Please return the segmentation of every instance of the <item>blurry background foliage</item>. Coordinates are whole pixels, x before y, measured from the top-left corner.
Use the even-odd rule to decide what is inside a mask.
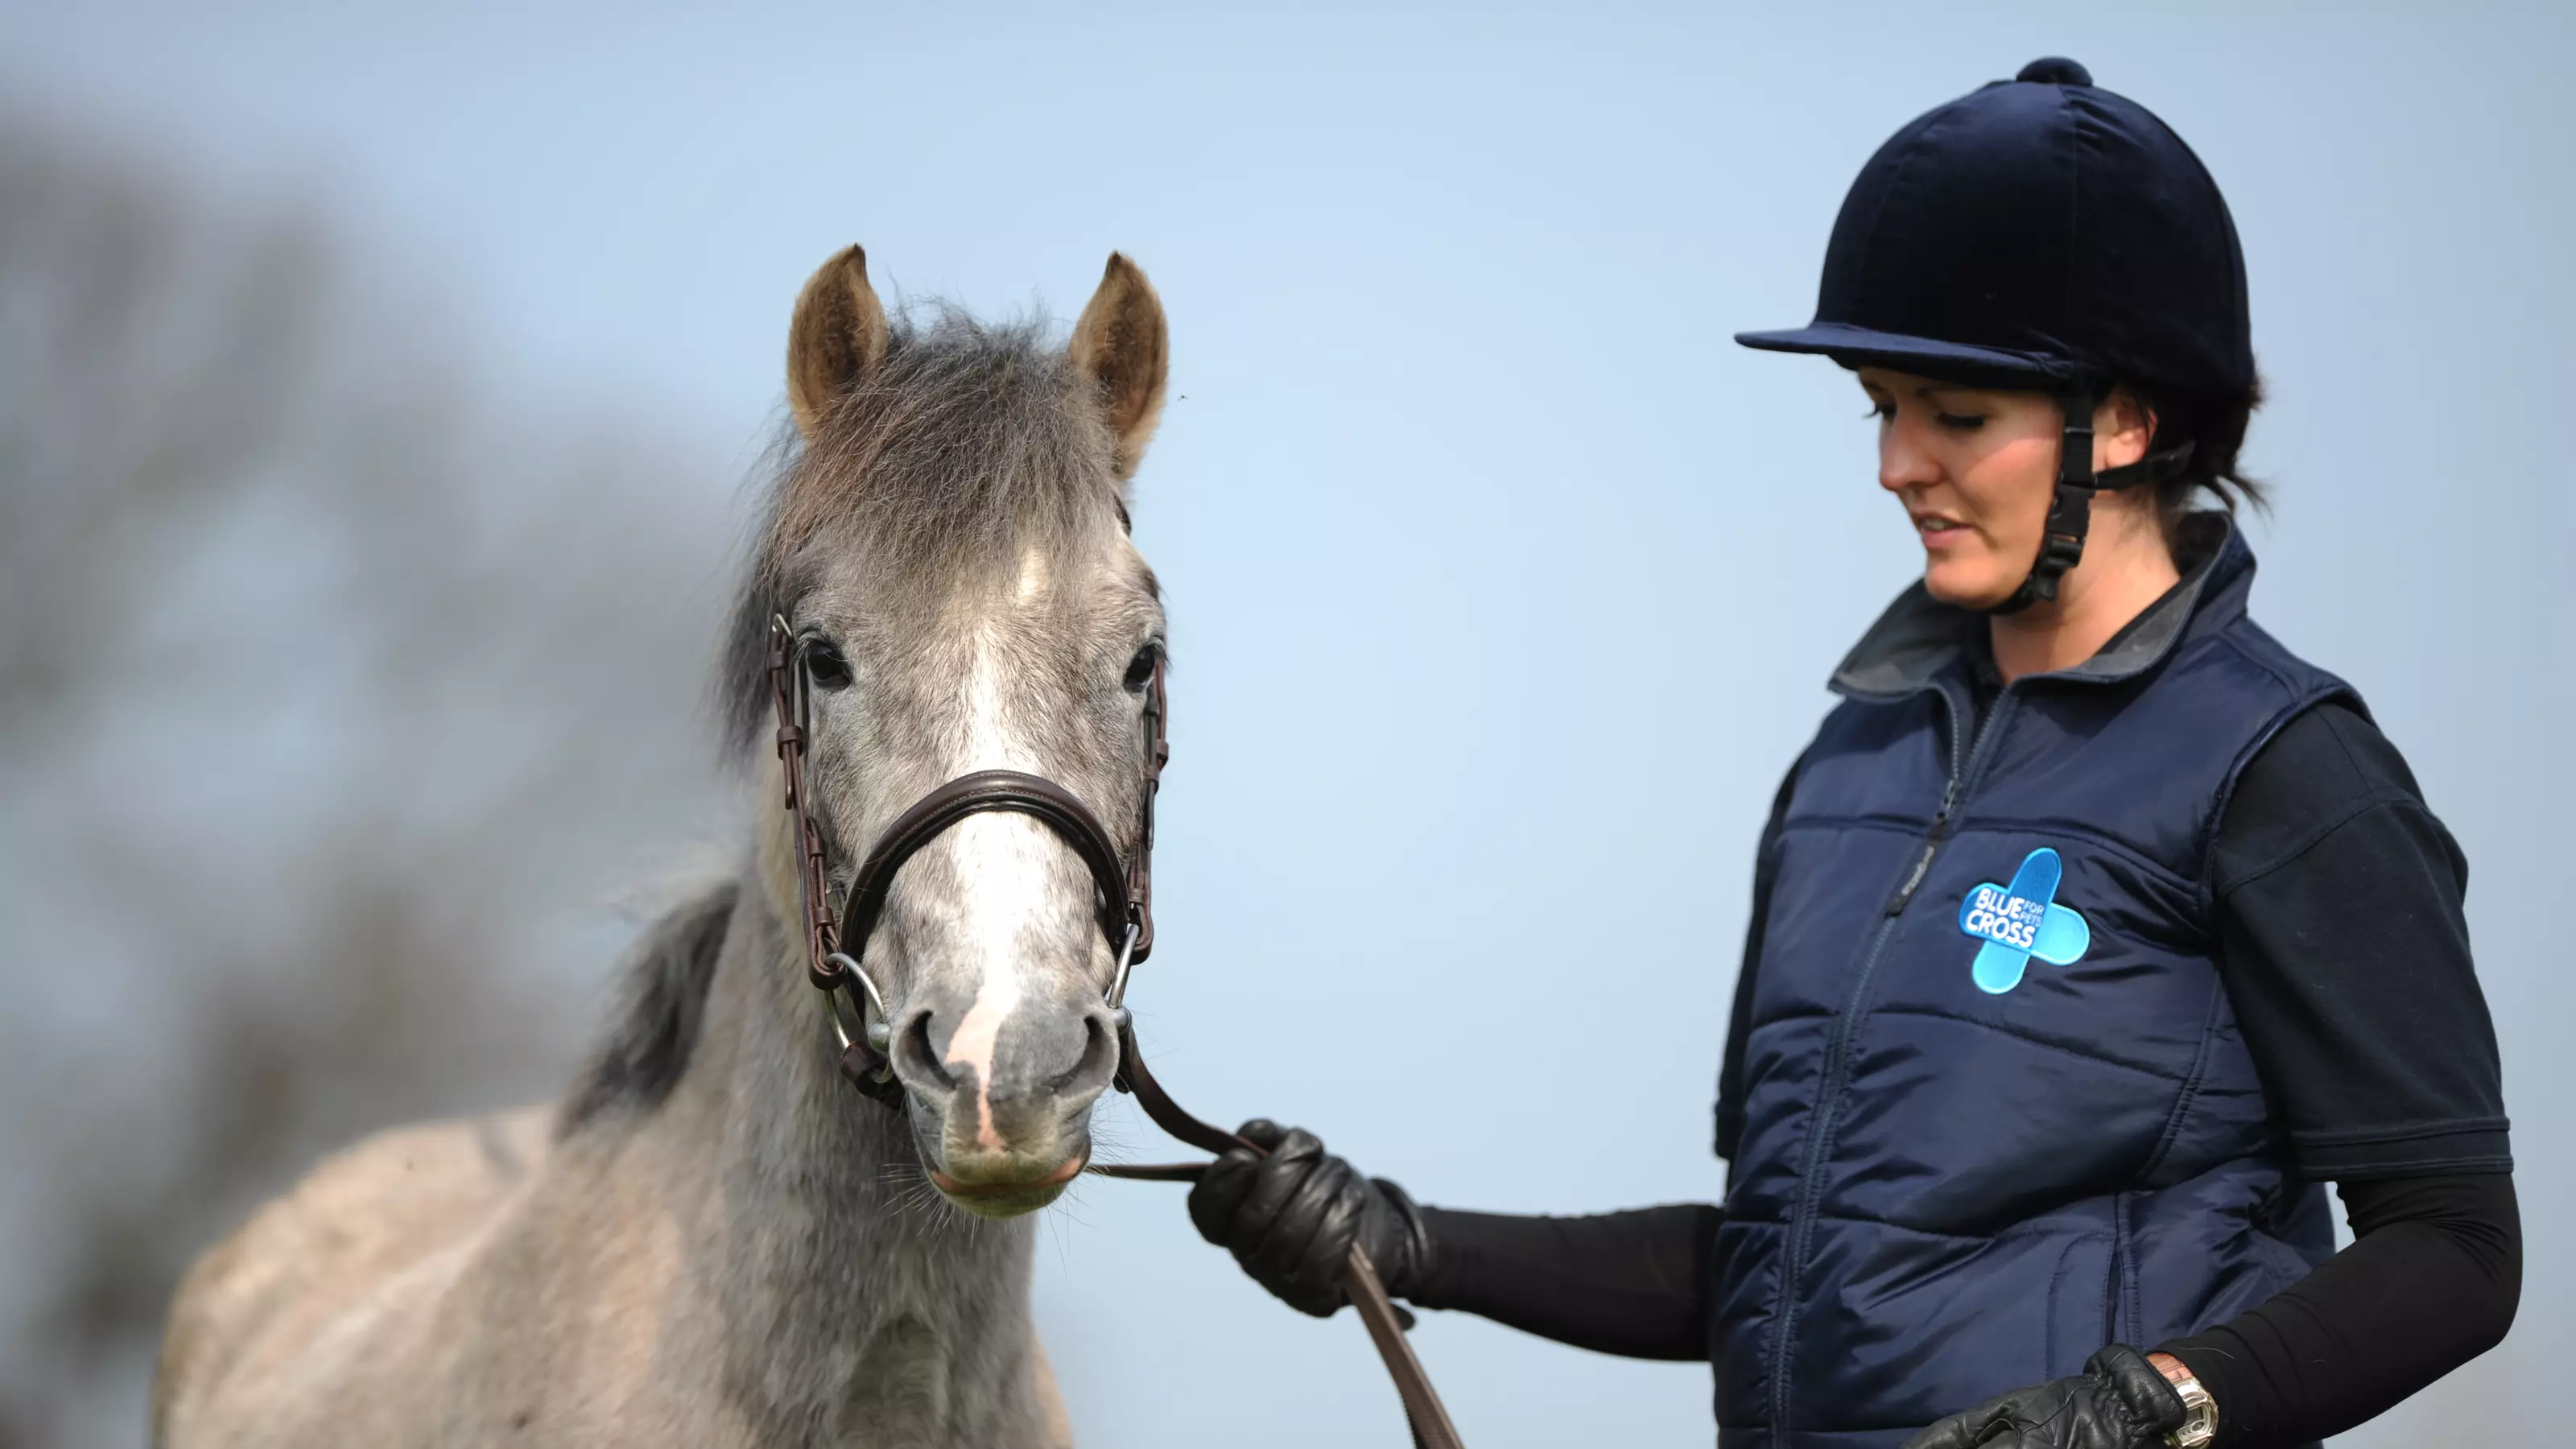
[[[2529,1251],[2522,1315],[2504,1346],[2338,1448],[2563,1440],[2558,1366],[2576,1344],[2576,1084],[2566,898],[2576,490],[2566,486],[2565,338],[2576,334],[2575,7],[1961,3],[1121,4],[295,0],[0,0],[0,1449],[134,1449],[165,1297],[186,1260],[327,1150],[381,1124],[543,1098],[572,1070],[623,941],[675,878],[731,863],[751,795],[716,771],[702,697],[748,479],[778,432],[788,307],[818,261],[857,240],[887,293],[1069,318],[1116,247],[1141,260],[1172,315],[1175,396],[1138,480],[1137,534],[1172,604],[1175,761],[1162,797],[1158,953],[1132,999],[1161,1076],[1203,1113],[1294,1120],[1429,1203],[1556,1214],[1719,1196],[1708,1117],[1759,825],[1781,772],[1829,705],[1823,676],[1920,563],[1920,546],[1880,490],[1861,396],[1829,363],[1744,353],[1726,334],[1805,319],[1827,230],[1860,161],[1912,114],[2041,54],[2071,54],[2175,124],[2226,188],[2245,241],[2268,404],[2248,446],[2280,509],[2252,526],[2264,626],[2360,688],[2474,863],[2469,917],[2503,1045]],[[1397,1409],[1360,1330],[1282,1310],[1190,1232],[1175,1190],[1087,1182],[1042,1218],[1036,1313],[1084,1442],[1136,1446],[1401,1444]],[[1708,1443],[1708,1370],[1574,1353],[1459,1314],[1427,1314],[1414,1336],[1474,1446]],[[1169,1151],[1114,1104],[1103,1151]]]
[[[0,1254],[0,1445],[139,1443],[142,1389],[172,1282],[197,1250],[323,1151],[388,1122],[551,1092],[586,1026],[582,982],[614,955],[621,917],[603,893],[654,865],[637,840],[681,838],[712,797],[694,695],[726,534],[704,486],[635,418],[535,416],[474,385],[474,359],[435,298],[359,272],[325,219],[302,207],[227,206],[164,173],[17,114],[0,119],[0,911],[8,926],[0,1091],[9,1103],[0,1233],[43,1250]]]

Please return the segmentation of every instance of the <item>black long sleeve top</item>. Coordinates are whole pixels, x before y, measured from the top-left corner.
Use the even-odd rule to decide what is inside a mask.
[[[2219,827],[2216,892],[2222,974],[2292,1158],[2311,1180],[2335,1182],[2357,1241],[2302,1281],[2243,1316],[2160,1348],[2185,1361],[2220,1405],[2221,1443],[2231,1449],[2300,1445],[2367,1420],[2498,1342],[2519,1301],[2521,1245],[2494,1033],[2470,957],[2463,907],[2467,865],[2395,749],[2357,709],[2330,702],[2293,721],[2246,767]],[[1424,1209],[1435,1254],[1407,1296],[1422,1307],[1466,1310],[1571,1345],[1632,1357],[1694,1361],[1706,1356],[1718,1206],[1692,1203],[1586,1217],[1524,1217]],[[1718,1110],[1718,1151],[1731,1158],[1742,1122],[1730,1115],[1745,1011],[1741,984]],[[1759,952],[1770,880],[1758,870],[1745,973]],[[1766,863],[1788,792],[1785,783],[1761,852]]]

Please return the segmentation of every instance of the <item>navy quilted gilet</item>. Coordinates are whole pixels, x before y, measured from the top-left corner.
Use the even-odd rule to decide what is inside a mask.
[[[1916,594],[1899,602],[1836,679],[1844,698],[1801,762],[1784,817],[1738,1086],[1744,1111],[1719,1247],[1712,1349],[1721,1444],[1729,1449],[1895,1446],[1919,1427],[2004,1390],[2078,1372],[2087,1356],[2110,1341],[2146,1347],[2244,1312],[2305,1274],[2332,1251],[2323,1191],[2292,1171],[2213,959],[2206,862],[2214,827],[2239,769],[2283,723],[2347,686],[2289,654],[2245,616],[2254,561],[2233,529],[2172,597],[2087,665],[2007,688],[1975,729],[1956,620]]]

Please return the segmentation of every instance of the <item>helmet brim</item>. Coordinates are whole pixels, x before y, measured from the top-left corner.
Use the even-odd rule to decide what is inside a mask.
[[[2063,360],[1995,348],[1873,330],[1840,323],[1817,323],[1798,329],[1737,333],[1737,343],[1759,350],[1829,356],[1846,367],[1880,366],[1951,380],[2007,388],[2049,389],[2075,379],[2078,371]]]

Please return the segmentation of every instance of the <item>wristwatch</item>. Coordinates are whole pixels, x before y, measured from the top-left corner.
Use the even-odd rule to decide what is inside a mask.
[[[2166,1379],[2184,1403],[2188,1415],[2183,1424],[2165,1435],[2164,1442],[2173,1449],[2203,1449],[2214,1442],[2218,1427],[2218,1410],[2214,1399],[2187,1366],[2172,1355],[2160,1352],[2149,1355],[2149,1361]]]

